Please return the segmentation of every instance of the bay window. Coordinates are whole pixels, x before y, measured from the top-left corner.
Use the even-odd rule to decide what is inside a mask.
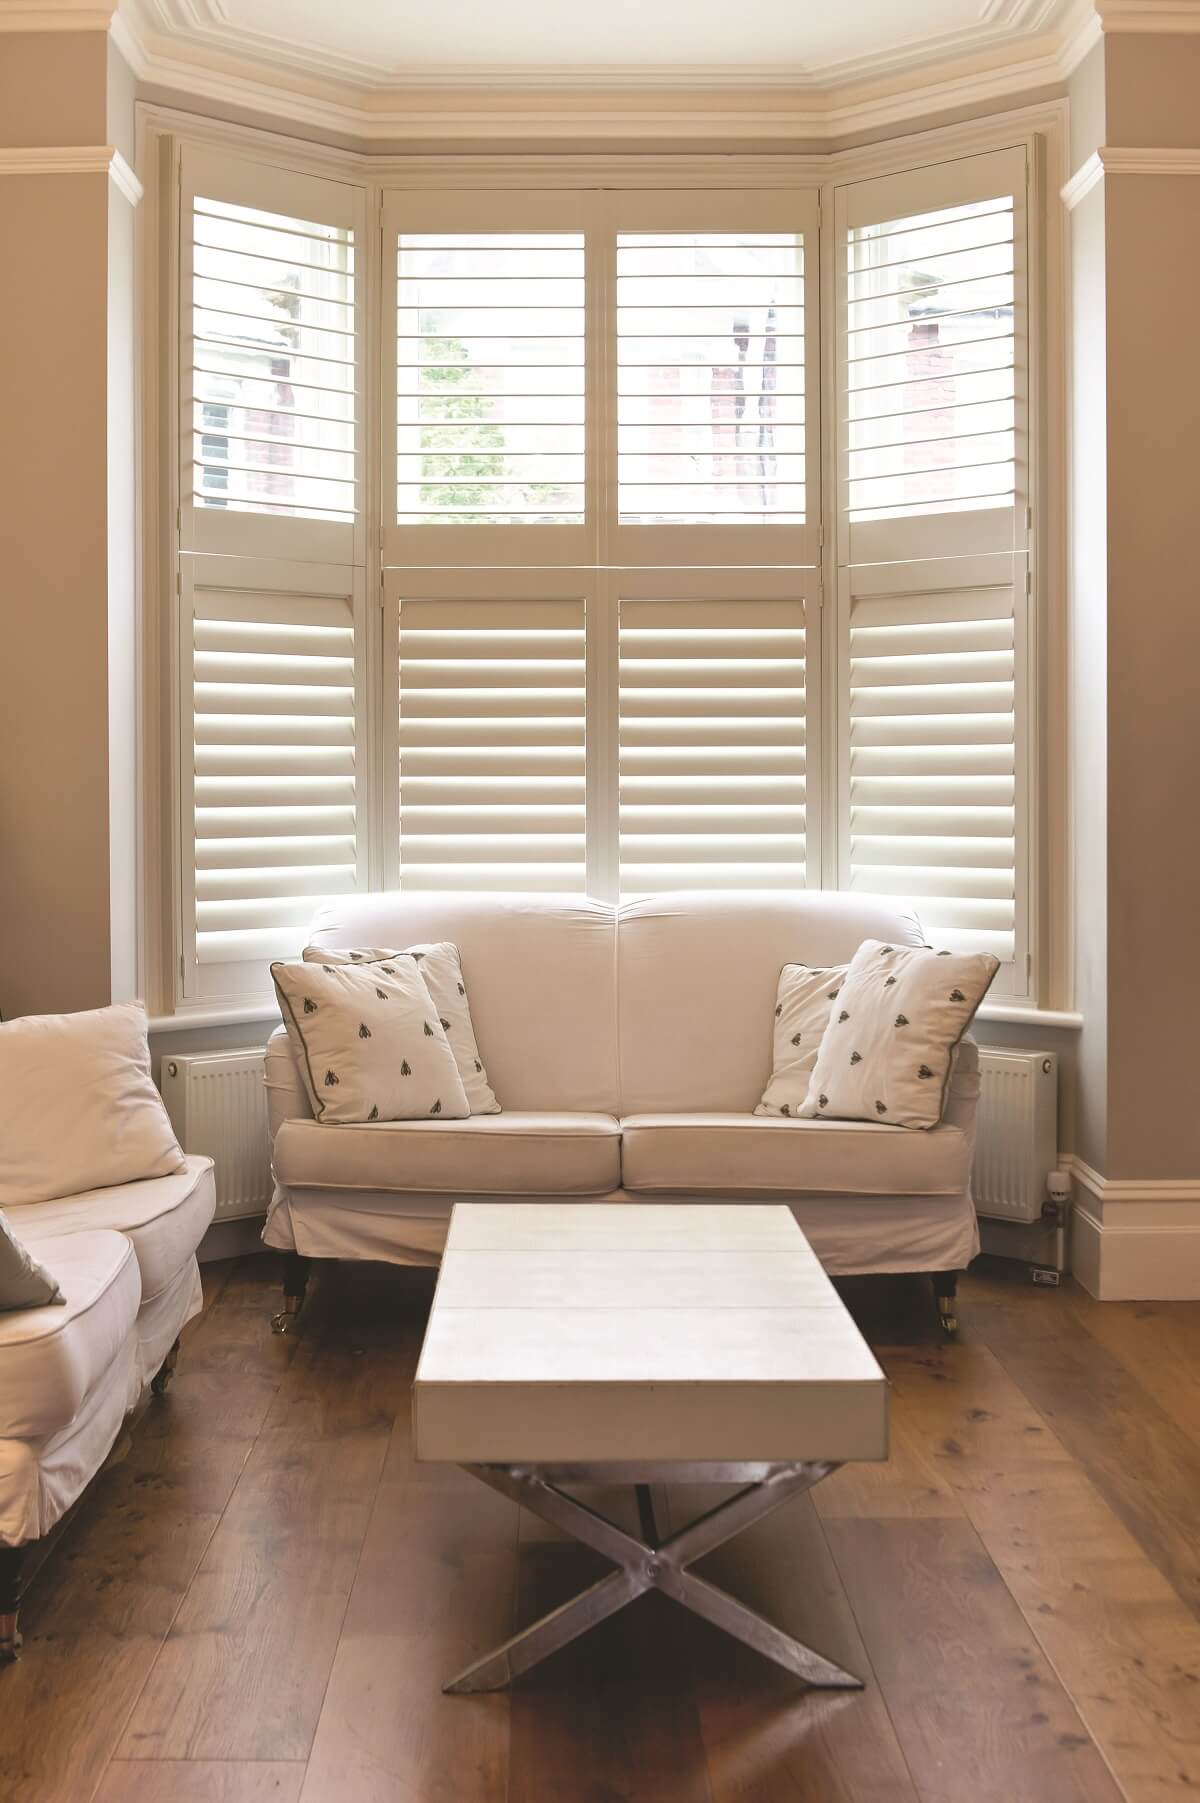
[[[186,143],[180,152],[177,574],[179,1005],[236,1003],[268,992],[267,959],[298,948],[314,897],[372,887],[543,889],[616,896],[675,887],[847,887],[913,896],[933,940],[996,951],[1010,997],[1032,994],[1030,781],[1035,657],[1029,560],[1034,504],[1026,147],[946,160],[868,180],[763,188],[377,188]]]

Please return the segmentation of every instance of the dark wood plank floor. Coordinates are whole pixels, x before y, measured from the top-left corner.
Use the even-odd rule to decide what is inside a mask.
[[[187,1333],[175,1387],[135,1421],[127,1445],[96,1482],[38,1574],[24,1610],[25,1659],[0,1675],[0,1799],[13,1803],[1119,1803],[1200,1795],[1200,1304],[1096,1304],[1077,1289],[1041,1290],[1002,1268],[972,1275],[962,1288],[960,1344],[940,1345],[926,1286],[915,1280],[856,1280],[845,1294],[893,1382],[893,1456],[886,1466],[849,1468],[712,1557],[713,1577],[868,1680],[863,1694],[813,1693],[657,1595],[646,1596],[523,1681],[511,1696],[443,1698],[439,1684],[456,1669],[590,1580],[600,1568],[592,1555],[457,1471],[413,1462],[407,1397],[433,1284],[429,1273],[337,1266],[314,1283],[300,1336],[280,1341],[268,1332],[278,1268],[267,1256],[206,1269],[207,1309]],[[661,1513],[678,1522],[701,1500],[679,1491],[659,1496]]]

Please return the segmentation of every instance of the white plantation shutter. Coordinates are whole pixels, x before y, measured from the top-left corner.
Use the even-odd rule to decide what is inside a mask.
[[[365,414],[361,357],[365,199],[361,189],[190,147],[182,156],[180,238],[181,546],[188,550],[360,563],[363,555],[362,485]]]
[[[399,886],[408,889],[584,890],[586,886],[586,600],[581,596],[540,594],[535,573],[491,576],[492,591],[420,593],[415,574],[402,578],[397,602]]]
[[[980,558],[918,566],[907,580],[924,571],[925,592],[886,593],[891,572],[871,566],[855,571],[849,623],[849,751],[847,783],[850,886],[859,890],[913,897],[928,937],[939,949],[992,951],[1007,966],[1014,961],[1018,864],[1016,671],[1025,649],[1019,642],[1012,587],[996,566],[1011,560]]]
[[[942,949],[988,949],[1002,961],[996,990],[1018,998],[1030,993],[1030,846],[1027,744],[1030,716],[1028,525],[1031,505],[1025,157],[1017,150],[961,160],[841,189],[837,196],[837,356],[840,881],[849,888],[912,897],[930,940]]]
[[[584,523],[584,234],[400,233],[398,253],[398,339],[397,518],[402,525]]]
[[[594,197],[586,193],[525,191],[509,193],[457,191],[398,194],[387,197],[383,211],[389,403],[385,411],[384,562],[391,567],[558,566],[595,562],[597,519],[597,263],[593,231]]]
[[[360,593],[344,583],[345,573],[205,557],[188,559],[181,599],[181,766],[184,772],[184,993],[189,1000],[270,991],[269,960],[298,953],[317,898],[366,887],[365,836],[359,829],[366,802],[358,758],[365,713]]]
[[[799,233],[740,233],[619,233],[616,252],[616,343],[618,394],[618,506],[621,522],[636,524],[805,523],[804,429],[804,249]]]
[[[606,397],[610,507],[604,528],[611,562],[632,565],[810,565],[818,559],[820,539],[815,498],[819,493],[815,196],[811,193],[726,191],[629,193],[608,197],[607,211],[615,233]]]
[[[792,888],[806,885],[806,609],[799,577],[787,573],[731,572],[723,590],[705,593],[695,573],[665,572],[649,585],[659,592],[621,598],[619,613],[619,857],[622,894],[666,888]]]

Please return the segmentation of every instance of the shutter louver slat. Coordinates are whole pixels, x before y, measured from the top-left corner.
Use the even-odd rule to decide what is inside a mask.
[[[805,884],[805,615],[802,601],[717,601],[698,599],[622,600],[619,619],[619,805],[620,885],[624,894],[664,887],[799,887]]]
[[[584,241],[581,233],[511,234],[399,233],[397,270],[397,521],[402,526],[582,524],[585,510],[584,467],[585,376]]]
[[[618,518],[622,524],[803,524],[806,516],[804,436],[804,249],[800,234],[661,234],[625,232],[617,235],[616,306]]]
[[[192,624],[192,696],[195,959],[199,967],[261,961],[298,952],[317,896],[354,891],[359,881],[356,754],[356,633],[351,599],[197,589]]]
[[[585,886],[585,603],[581,600],[492,601],[401,598],[399,613],[400,884],[409,889],[583,890]]]
[[[352,229],[292,219],[197,195],[191,205],[193,502],[198,509],[346,522],[357,515],[355,249]]]
[[[850,884],[855,890],[913,895],[928,935],[938,947],[988,949],[1007,964],[1014,958],[1016,841],[1014,613],[1011,585],[971,594],[961,621],[947,620],[947,594],[924,597],[914,593],[852,602],[850,625]]]
[[[1012,506],[1016,482],[1016,415],[1013,383],[1018,341],[1017,283],[1019,264],[1013,199],[1001,197],[967,206],[850,228],[845,247],[847,280],[843,334],[847,460],[845,501],[851,521],[982,507]]]

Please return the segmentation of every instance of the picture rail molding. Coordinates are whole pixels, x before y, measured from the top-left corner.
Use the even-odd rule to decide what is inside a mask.
[[[128,162],[115,146],[81,146],[0,148],[0,176],[106,174],[117,191],[135,207],[141,200],[144,190],[141,182]]]

